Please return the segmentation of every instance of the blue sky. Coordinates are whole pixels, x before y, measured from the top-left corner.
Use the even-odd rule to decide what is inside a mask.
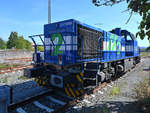
[[[138,30],[138,23],[140,22],[141,18],[138,14],[133,15],[129,23],[125,24],[129,16],[129,12],[124,12],[127,8],[127,4],[123,3],[116,5],[112,7],[96,7],[90,2],[93,0],[52,0],[52,22],[54,22],[72,18],[93,26],[98,27],[99,27],[104,30],[108,31],[112,29],[117,27],[121,27],[122,29],[126,29],[133,33],[134,35]],[[43,32],[43,24],[47,24],[48,18],[47,20],[48,16],[47,8],[48,0],[2,0],[0,6],[0,35],[4,40],[8,40],[11,31],[17,31],[19,35],[23,35],[27,40],[29,35],[38,34],[44,33]],[[149,44],[147,39],[141,40],[138,38],[139,45],[142,46],[148,46]],[[103,24],[99,26],[98,26],[94,24],[101,23]]]

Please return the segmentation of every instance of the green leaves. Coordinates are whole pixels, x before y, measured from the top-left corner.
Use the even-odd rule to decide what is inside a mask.
[[[150,30],[146,32],[146,36],[147,34],[149,41],[150,39]]]
[[[149,0],[129,0],[131,1],[126,3],[128,3],[128,8],[129,8],[133,11],[140,14],[141,17],[142,15],[142,22],[141,20],[140,24],[138,28],[139,28],[138,34],[137,32],[136,37],[140,36],[141,39],[143,39],[147,36],[149,40],[150,38],[150,3],[148,2]]]
[[[24,44],[26,43],[23,36],[19,36],[17,42],[16,48],[19,49],[25,49],[26,45]]]
[[[32,43],[27,40],[25,40],[25,49],[30,50],[34,49],[32,47]]]
[[[31,43],[27,40],[25,40],[23,36],[18,36],[18,33],[16,32],[11,32],[10,37],[9,35],[9,39],[7,43],[7,48],[10,49],[14,48],[17,49],[23,49],[32,50],[32,43]]]
[[[92,0],[92,2],[94,5],[98,7],[99,6],[104,6],[102,5],[107,6],[111,6],[115,4],[117,4],[126,0]]]
[[[11,32],[10,37],[9,35],[9,39],[7,43],[7,48],[9,49],[16,48],[18,39],[18,33],[16,32]]]
[[[1,37],[0,39],[0,49],[5,49],[6,47],[6,43]]]
[[[44,51],[44,47],[40,46],[38,46],[37,49],[39,51]]]
[[[140,36],[141,39],[144,39],[146,36],[149,40],[150,38],[150,0],[112,0],[114,1],[110,0],[94,0],[96,1],[100,1],[98,2],[97,2],[97,6],[101,6],[103,5],[107,6],[111,6],[119,3],[125,1],[127,2],[129,11],[136,13],[137,13],[142,17],[142,21],[140,23],[139,28],[138,26],[139,30],[136,35],[136,37]]]

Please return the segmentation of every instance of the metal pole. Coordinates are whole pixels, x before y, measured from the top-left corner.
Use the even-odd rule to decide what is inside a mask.
[[[52,23],[51,22],[51,0],[48,0],[48,24]]]

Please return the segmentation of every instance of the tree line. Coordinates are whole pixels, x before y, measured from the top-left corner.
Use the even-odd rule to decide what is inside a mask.
[[[11,32],[7,42],[5,41],[1,38],[0,39],[0,49],[21,49],[32,50],[33,49],[32,44],[32,43],[25,39],[24,38],[23,36],[18,36],[18,33],[16,32]]]
[[[147,50],[150,50],[150,0],[92,0],[93,4],[98,7],[101,6],[112,6],[116,4],[118,4],[122,2],[126,2],[128,5],[126,12],[127,10],[130,14],[130,15],[126,23],[128,23],[130,20],[133,14],[139,14],[142,18],[142,19],[139,24],[138,29],[140,30],[136,33],[136,37],[138,37],[138,36],[143,40],[145,38],[147,38],[149,41],[149,48],[148,46]]]
[[[131,18],[133,14],[139,14],[142,18],[142,19],[139,24],[139,28],[138,26],[139,31],[136,34],[136,36],[141,36],[139,37],[143,40],[146,36],[150,42],[150,0],[92,0],[94,5],[98,7],[99,6],[112,6],[114,5],[125,1],[128,5],[126,12],[127,10],[130,14],[129,18],[127,22],[128,23]]]

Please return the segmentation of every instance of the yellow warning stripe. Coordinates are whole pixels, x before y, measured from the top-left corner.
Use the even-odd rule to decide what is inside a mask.
[[[77,95],[78,97],[79,95],[80,94],[78,90],[75,90],[75,91]]]
[[[35,80],[38,84],[40,86],[45,86],[46,84],[46,77],[42,77],[38,76],[40,77],[35,78]]]
[[[80,94],[78,90],[76,90],[75,85],[76,84],[71,84],[72,87],[75,92],[75,95],[76,93],[78,97],[79,95]]]
[[[75,97],[76,97],[76,96],[73,91],[70,87],[68,87],[70,92],[71,92],[72,96]],[[66,85],[69,86],[69,84]]]
[[[66,87],[65,90],[65,91],[68,96],[71,96],[68,90],[67,89]]]
[[[40,80],[39,84],[41,85],[42,84],[42,80]]]
[[[46,85],[46,83],[47,82],[43,81],[43,85]]]
[[[69,87],[69,89],[73,97],[76,97],[72,89]]]
[[[83,78],[84,74],[81,72],[80,73],[80,74]]]
[[[79,75],[76,75],[76,77],[78,80],[78,81],[82,82],[82,80]]]
[[[82,89],[79,91],[83,94],[84,91]]]
[[[35,81],[38,82],[38,78],[35,78]]]

